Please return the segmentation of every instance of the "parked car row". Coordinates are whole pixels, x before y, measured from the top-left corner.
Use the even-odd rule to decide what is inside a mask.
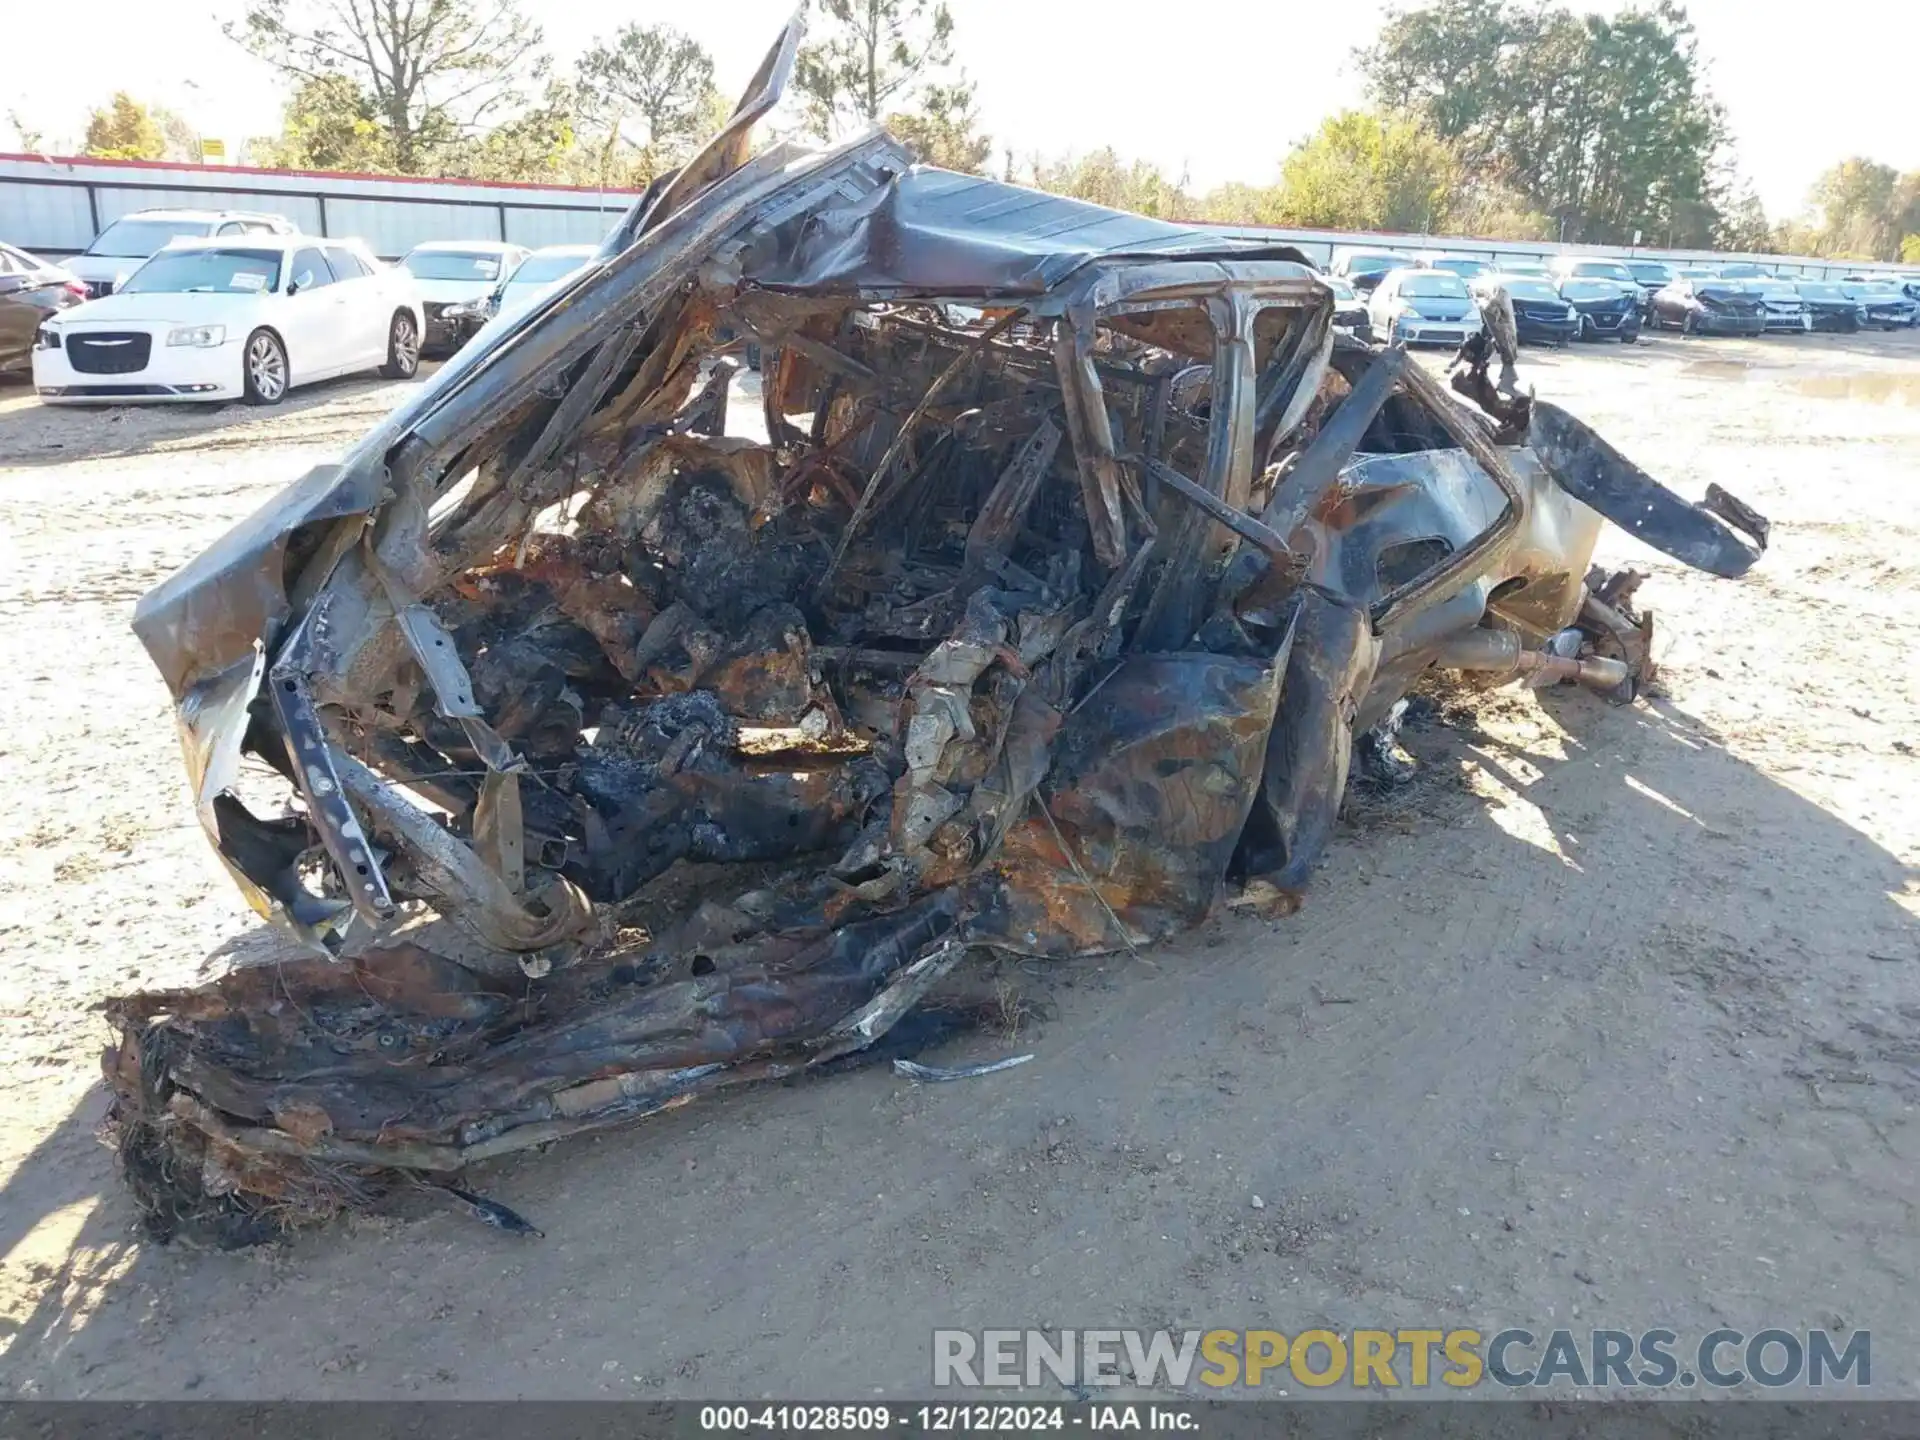
[[[1920,325],[1920,302],[1905,293],[1899,282],[1861,277],[1836,281],[1819,281],[1764,275],[1682,272],[1646,299],[1649,320],[1656,328],[1671,327],[1694,333],[1768,334],[1825,331],[1850,333],[1868,329],[1893,330]]]
[[[1350,251],[1338,253],[1325,279],[1336,294],[1336,325],[1367,338],[1391,343],[1457,345],[1484,327],[1483,310],[1494,287],[1504,288],[1512,301],[1522,342],[1564,344],[1573,339],[1634,341],[1639,337],[1642,321],[1638,290],[1630,273],[1589,275],[1585,261],[1555,274],[1543,266],[1499,271],[1473,256],[1438,254],[1421,259],[1386,251]]]
[[[1368,334],[1389,340],[1454,344],[1480,326],[1480,312],[1493,289],[1504,289],[1512,302],[1522,344],[1565,344],[1574,339],[1636,341],[1645,329],[1678,329],[1684,333],[1752,335],[1899,328],[1920,325],[1920,275],[1888,277],[1856,275],[1829,282],[1781,276],[1749,262],[1676,269],[1656,260],[1560,255],[1545,263],[1505,259],[1497,266],[1476,256],[1440,252],[1421,254],[1355,247],[1335,251],[1325,277],[1340,299],[1336,322],[1358,333],[1353,310],[1364,306]]]
[[[364,370],[411,377],[423,355],[451,354],[497,318],[515,315],[592,261],[595,246],[561,245],[538,249],[490,240],[421,243],[391,267],[354,241],[306,236],[281,215],[221,210],[154,209],[121,216],[63,266],[0,244],[0,373],[31,368],[42,398],[56,402],[141,399],[276,402],[297,385]],[[1705,335],[1901,328],[1920,324],[1920,275],[1813,281],[1775,275],[1752,263],[1674,269],[1659,261],[1586,256],[1492,262],[1471,255],[1350,247],[1336,252],[1324,277],[1336,295],[1336,325],[1371,340],[1456,346],[1483,327],[1482,308],[1494,287],[1507,291],[1523,343],[1565,344],[1574,339],[1634,341],[1649,326]]]
[[[1683,267],[1676,270],[1658,261],[1635,260],[1626,262],[1643,291],[1648,324],[1688,329],[1688,318],[1701,333],[1728,331],[1747,334],[1894,329],[1920,324],[1920,275],[1887,277],[1856,274],[1834,281],[1775,274],[1752,262],[1732,262],[1715,267]],[[1761,322],[1757,330],[1751,324],[1756,314]]]
[[[295,386],[372,369],[392,378],[410,378],[424,354],[454,352],[497,315],[515,313],[590,261],[595,246],[567,245],[538,249],[492,242],[439,242],[417,246],[397,266],[384,263],[357,241],[304,235],[282,215],[169,209],[134,212],[108,225],[85,251],[60,266],[0,243],[0,373],[30,370],[40,397],[52,404],[141,400],[278,402]]]

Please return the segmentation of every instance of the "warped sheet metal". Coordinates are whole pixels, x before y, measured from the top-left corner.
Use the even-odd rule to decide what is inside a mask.
[[[798,37],[785,32],[715,147],[641,201],[594,264],[449,364],[342,460],[309,473],[141,602],[134,626],[172,691],[197,813],[244,895],[307,953],[193,988],[114,1001],[111,1121],[129,1180],[160,1233],[198,1226],[237,1240],[370,1201],[400,1177],[422,1178],[505,1229],[496,1207],[444,1181],[473,1162],[643,1115],[718,1087],[846,1062],[933,1014],[968,1015],[968,973],[996,952],[1046,959],[1142,947],[1203,920],[1235,884],[1297,894],[1328,847],[1348,780],[1409,686],[1436,664],[1582,683],[1628,700],[1649,673],[1651,620],[1633,608],[1637,576],[1590,573],[1602,514],[1710,572],[1739,575],[1765,544],[1766,523],[1726,495],[1688,506],[1574,419],[1488,376],[1498,344],[1463,349],[1451,394],[1404,355],[1335,335],[1332,295],[1295,253],[916,165],[884,134],[824,152],[748,151],[742,135],[783,86]],[[760,414],[737,365],[758,352]]]

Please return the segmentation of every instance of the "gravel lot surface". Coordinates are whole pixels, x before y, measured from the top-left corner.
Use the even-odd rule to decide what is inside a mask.
[[[49,411],[18,386],[0,392],[0,1061],[0,1394],[45,1397],[853,1397],[924,1392],[934,1325],[1588,1328],[1871,1327],[1876,1394],[1920,1395],[1920,1284],[1914,1180],[1920,1161],[1920,666],[1920,333],[1757,342],[1664,340],[1529,356],[1528,378],[1689,496],[1717,480],[1774,519],[1775,546],[1743,583],[1697,576],[1609,531],[1601,558],[1650,568],[1665,693],[1624,710],[1572,691],[1482,696],[1475,720],[1408,734],[1421,781],[1346,823],[1301,913],[1280,922],[1226,916],[1175,946],[1061,973],[1048,1017],[1017,1035],[972,1035],[939,1059],[1036,1052],[1033,1064],[962,1084],[916,1087],[878,1070],[707,1100],[628,1130],[487,1168],[473,1182],[547,1231],[536,1243],[491,1232],[425,1199],[244,1254],[147,1244],[96,1130],[102,997],[194,978],[270,949],[193,823],[163,687],[126,626],[135,599],[282,484],[346,446],[408,387],[360,382],[299,393],[284,409]]]

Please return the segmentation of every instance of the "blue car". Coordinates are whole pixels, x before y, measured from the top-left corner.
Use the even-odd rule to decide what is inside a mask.
[[[1482,277],[1475,285],[1476,295],[1486,295],[1496,286],[1505,290],[1513,306],[1518,340],[1523,344],[1565,345],[1580,334],[1581,322],[1579,311],[1562,297],[1552,282],[1542,276],[1496,273]]]
[[[1854,278],[1841,281],[1842,291],[1860,308],[1862,327],[1889,330],[1913,326],[1920,317],[1920,304],[1911,298],[1892,280]]]
[[[1563,279],[1558,288],[1559,297],[1577,312],[1579,319],[1579,338],[1586,340],[1617,340],[1623,343],[1633,343],[1639,339],[1642,327],[1640,288],[1631,278],[1624,282],[1613,279],[1593,279],[1575,276]]]

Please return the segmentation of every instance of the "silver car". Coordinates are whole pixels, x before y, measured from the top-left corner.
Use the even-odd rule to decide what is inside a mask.
[[[1381,280],[1369,299],[1369,317],[1375,334],[1388,343],[1458,345],[1484,328],[1480,312],[1464,280],[1448,271],[1406,268],[1392,271]]]
[[[1764,305],[1766,314],[1766,333],[1806,333],[1812,330],[1811,311],[1793,281],[1776,279],[1755,279],[1750,283]]]

